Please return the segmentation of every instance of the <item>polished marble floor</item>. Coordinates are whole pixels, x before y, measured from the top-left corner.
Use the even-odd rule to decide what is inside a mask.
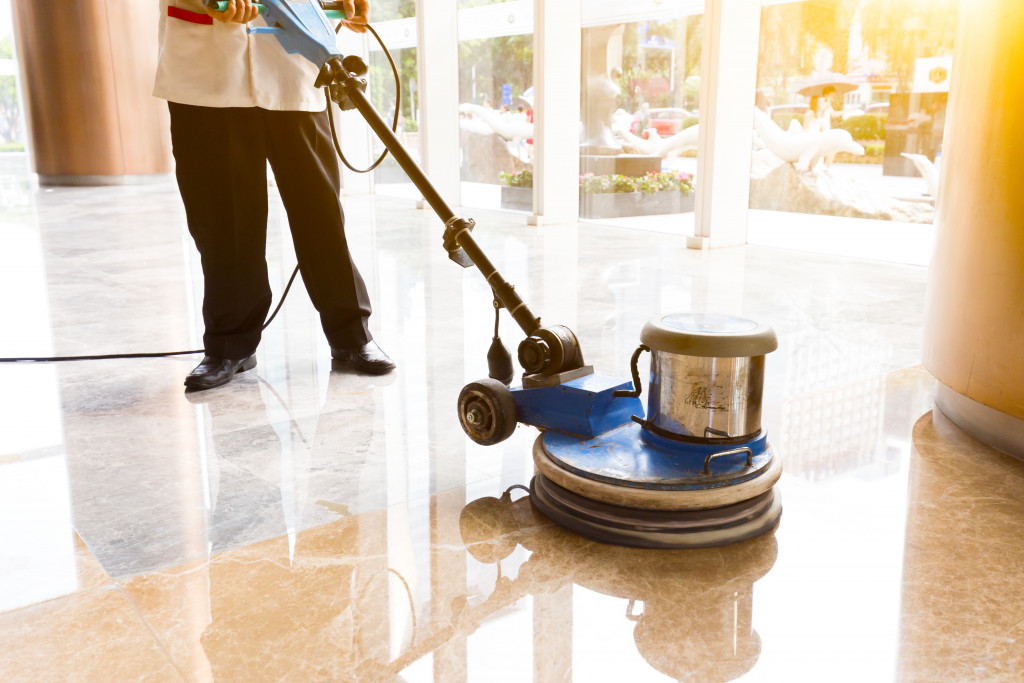
[[[375,301],[374,334],[400,365],[393,375],[369,378],[334,366],[303,287],[297,286],[261,343],[257,369],[214,391],[185,395],[181,382],[196,357],[0,367],[0,680],[453,681],[671,680],[704,681],[1016,681],[1024,670],[1024,465],[971,440],[930,409],[934,380],[919,366],[926,277],[923,269],[753,246],[697,253],[672,236],[587,225],[527,227],[516,217],[476,210],[478,240],[546,321],[569,324],[581,337],[588,362],[624,377],[643,322],[660,311],[689,310],[739,313],[774,325],[781,345],[768,359],[764,422],[786,468],[780,486],[786,508],[777,533],[728,548],[669,552],[628,550],[591,543],[561,530],[534,513],[519,486],[530,482],[533,430],[521,426],[509,441],[487,449],[467,441],[453,409],[461,385],[485,375],[493,312],[483,279],[446,260],[438,219],[398,197],[346,197],[350,241]],[[191,349],[200,345],[201,276],[174,186],[39,190],[17,165],[0,165],[0,357]],[[295,262],[281,206],[272,200],[268,260],[274,292],[281,292]],[[505,320],[502,333],[512,349],[521,335]]]

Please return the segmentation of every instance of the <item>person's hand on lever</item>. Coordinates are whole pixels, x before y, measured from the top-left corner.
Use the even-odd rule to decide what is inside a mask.
[[[370,5],[370,0],[342,0],[343,10],[348,18],[339,22],[348,29],[358,33],[365,33],[367,29],[365,25],[369,23]]]
[[[208,15],[221,22],[230,23],[232,22],[245,24],[255,19],[259,14],[258,8],[255,5],[254,0],[229,0],[227,8],[223,12],[217,11],[208,7],[205,8]]]

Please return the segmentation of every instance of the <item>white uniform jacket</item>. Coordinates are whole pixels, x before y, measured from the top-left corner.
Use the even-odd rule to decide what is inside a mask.
[[[299,55],[289,55],[273,35],[249,35],[244,24],[214,21],[205,13],[201,0],[160,0],[159,57],[154,92],[155,97],[182,104],[212,107],[257,107],[274,110],[318,112],[324,110],[326,102],[323,91],[314,87],[318,71],[309,61]],[[256,18],[253,25],[264,25],[261,18]]]

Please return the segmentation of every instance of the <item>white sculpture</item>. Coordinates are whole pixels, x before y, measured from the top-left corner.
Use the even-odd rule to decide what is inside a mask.
[[[618,108],[613,114],[611,120],[611,130],[616,133],[618,133],[623,130],[629,131],[633,121],[633,115],[621,108]]]
[[[460,117],[459,123],[460,129],[469,133],[484,136],[488,136],[494,134],[494,130],[483,119],[468,117]]]
[[[925,181],[929,194],[933,199],[937,199],[937,193],[939,182],[939,170],[926,156],[918,154],[900,153],[905,158],[911,160]]]
[[[677,157],[683,152],[689,149],[696,149],[698,145],[699,125],[693,125],[668,138],[662,138],[655,129],[650,129],[648,139],[641,138],[631,133],[627,126],[617,128],[615,132],[622,138],[624,150],[634,153],[671,159]]]
[[[534,128],[532,123],[520,120],[508,114],[504,114],[470,103],[464,103],[459,106],[460,112],[472,115],[474,119],[478,119],[485,123],[495,133],[506,140],[517,143],[521,140],[532,138],[534,134]],[[466,126],[467,131],[472,129]]]
[[[794,163],[798,170],[812,170],[823,158],[839,152],[845,152],[859,156],[864,154],[864,147],[854,142],[849,132],[841,129],[832,129],[828,131],[809,133],[784,132],[767,114],[759,109],[754,109],[754,128],[761,139],[772,153],[784,161]]]

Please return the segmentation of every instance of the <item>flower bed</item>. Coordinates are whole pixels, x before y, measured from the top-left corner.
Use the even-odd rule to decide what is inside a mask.
[[[682,213],[694,210],[693,179],[690,174],[679,172],[658,172],[638,177],[584,174],[579,177],[580,215],[584,218],[605,218]],[[502,208],[528,211],[532,209],[532,171],[525,170],[515,173],[503,173],[499,175],[506,186],[502,188]]]

